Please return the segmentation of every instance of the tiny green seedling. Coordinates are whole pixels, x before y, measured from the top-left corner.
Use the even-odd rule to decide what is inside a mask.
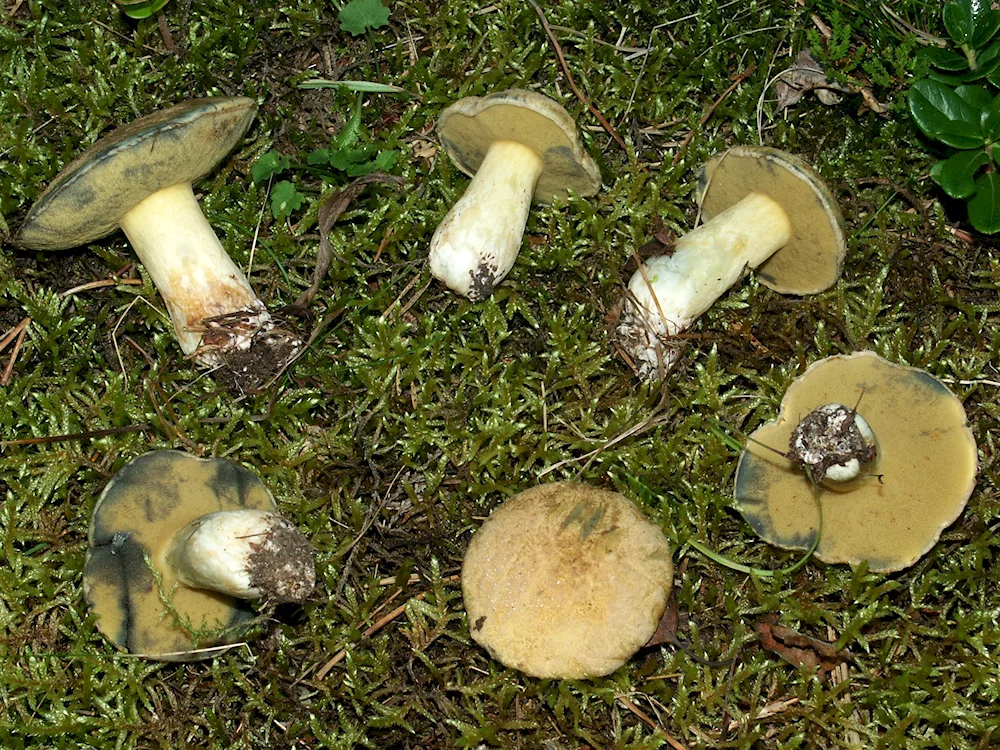
[[[944,6],[943,17],[946,30],[954,47],[928,49],[926,56],[932,68],[929,77],[916,81],[908,93],[909,110],[915,122],[927,136],[949,147],[950,154],[932,166],[931,177],[950,197],[967,200],[969,221],[976,230],[988,234],[1000,232],[1000,177],[997,173],[998,147],[1000,140],[1000,39],[996,38],[1000,25],[1000,11],[993,10],[990,4],[976,0],[953,0]]]
[[[124,14],[131,18],[139,20],[147,18],[159,12],[170,0],[114,0]]]
[[[352,115],[330,148],[313,150],[306,158],[307,167],[295,171],[320,171],[323,178],[340,172],[352,178],[388,170],[395,165],[399,154],[394,150],[379,150],[375,144],[360,143],[364,130],[361,117],[363,96],[359,94]],[[277,220],[287,218],[304,205],[306,197],[291,180],[281,180],[273,184],[270,191],[270,205],[272,216]],[[251,169],[251,176],[255,184],[261,185],[293,168],[292,159],[272,150],[261,155]]]

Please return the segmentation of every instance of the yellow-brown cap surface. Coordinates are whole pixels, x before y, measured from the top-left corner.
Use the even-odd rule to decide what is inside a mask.
[[[211,647],[230,643],[241,636],[240,626],[253,617],[254,611],[244,602],[221,593],[189,587],[178,582],[164,558],[171,536],[199,516],[215,511],[249,509],[276,511],[274,499],[262,482],[250,471],[222,459],[201,459],[176,451],[157,450],[140,456],[118,471],[99,498],[92,517],[84,576],[84,594],[92,611],[98,616],[97,627],[115,645],[134,654],[163,661],[185,661],[207,658],[218,652]],[[222,631],[196,640],[192,631]]]
[[[738,509],[761,538],[781,548],[807,549],[815,535],[819,520],[816,491],[823,504],[823,529],[815,555],[824,561],[857,565],[866,560],[871,571],[893,572],[910,566],[934,546],[942,531],[960,515],[974,489],[978,467],[977,449],[961,401],[937,379],[922,370],[890,363],[872,352],[864,351],[847,356],[833,356],[815,363],[791,384],[782,402],[779,418],[754,432],[741,457],[737,471],[735,496]],[[797,420],[823,404],[838,403],[852,406],[860,400],[857,411],[867,422],[876,436],[878,452],[873,474],[835,488],[825,483],[814,489],[802,470],[757,443],[785,451]]]
[[[490,146],[497,141],[516,142],[531,149],[543,160],[543,168],[535,187],[534,201],[547,203],[567,195],[570,190],[584,196],[596,195],[601,183],[599,169],[584,148],[575,122],[561,105],[544,95],[522,89],[511,89],[482,97],[466,97],[450,105],[440,116],[436,128],[444,148],[460,170],[471,176],[477,172]]]
[[[635,505],[621,495],[573,483],[551,483],[524,491],[499,506],[473,537],[462,565],[462,587],[472,637],[505,665],[541,678],[582,678],[604,675],[616,670],[650,639],[664,610],[673,580],[669,546],[661,531],[647,519]]]
[[[737,146],[714,156],[704,165],[699,176],[697,190],[703,218],[707,221],[753,192],[765,194],[780,205],[787,215],[792,227],[792,239],[756,269],[755,274],[762,283],[780,293],[801,295],[820,292],[832,286],[841,274],[846,248],[843,217],[834,197],[815,170],[798,157],[776,149],[762,146]]]

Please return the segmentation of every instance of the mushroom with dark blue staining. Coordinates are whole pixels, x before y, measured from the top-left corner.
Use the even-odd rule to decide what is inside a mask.
[[[669,545],[660,529],[646,518],[640,509],[622,495],[571,482],[555,482],[525,490],[496,508],[472,538],[462,564],[462,588],[471,636],[495,658],[507,666],[540,678],[579,679],[607,675],[620,667],[653,636],[666,605],[674,579]]]
[[[200,209],[191,184],[212,171],[242,138],[257,111],[256,101],[245,97],[212,97],[192,100],[151,113],[104,136],[63,169],[33,205],[15,238],[18,245],[38,250],[60,250],[84,245],[122,228],[164,300],[183,352],[200,366],[223,370],[237,388],[250,391],[271,377],[301,348],[301,338],[267,310],[238,266],[230,258]]]
[[[835,199],[818,174],[799,158],[773,148],[737,146],[714,157],[702,168],[698,182],[699,203],[705,223],[677,240],[673,253],[648,259],[633,275],[628,286],[628,294],[617,338],[642,379],[659,379],[672,369],[684,351],[682,341],[676,338],[751,268],[762,283],[780,293],[801,295],[815,293],[831,287],[840,276],[846,249],[843,218]]]
[[[958,518],[975,487],[978,464],[977,448],[961,401],[941,382],[923,370],[891,363],[869,351],[833,356],[812,364],[787,390],[777,419],[752,433],[738,463],[735,491],[736,507],[761,539],[785,549],[809,549],[820,526],[820,501],[822,505],[822,529],[814,555],[827,562],[857,565],[867,561],[869,570],[886,573],[908,568],[933,547],[943,530]]]
[[[138,457],[121,469],[103,491],[93,512],[84,575],[84,593],[99,628],[116,646],[142,657],[170,662],[210,658],[244,635],[254,612],[244,600],[261,599],[278,602],[302,602],[316,585],[312,546],[288,520],[279,516],[273,496],[251,471],[222,459],[201,459],[176,451],[159,450]]]
[[[454,291],[473,300],[485,299],[508,274],[518,255],[531,202],[550,203],[573,192],[584,197],[597,194],[601,183],[598,167],[584,149],[577,126],[565,109],[552,99],[532,91],[513,89],[482,97],[468,97],[455,102],[442,113],[436,127],[442,146],[461,171],[473,177],[472,182],[448,213],[431,239],[429,263],[432,274]]]

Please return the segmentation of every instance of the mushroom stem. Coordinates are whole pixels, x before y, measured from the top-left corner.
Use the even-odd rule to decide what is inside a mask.
[[[699,227],[678,240],[672,255],[650,258],[632,277],[629,284],[630,295],[619,330],[619,336],[644,378],[657,378],[662,363],[664,373],[670,370],[679,358],[682,348],[678,343],[664,340],[684,331],[741,277],[747,267],[755,268],[791,240],[792,230],[788,216],[778,203],[762,193],[752,193]]]
[[[185,354],[195,353],[202,342],[203,320],[225,314],[245,310],[260,314],[264,309],[242,271],[233,263],[201,211],[190,184],[179,184],[153,193],[123,216],[120,225],[165,301],[175,327],[177,337]]]
[[[512,268],[519,251],[530,205],[544,163],[531,148],[510,141],[498,141],[491,145],[466,192],[453,206],[435,232],[430,244],[430,267],[432,274],[456,292],[475,301],[488,296]]]
[[[315,571],[311,547],[306,538],[289,522],[271,511],[249,510],[220,511],[200,516],[176,533],[166,548],[165,557],[179,581],[191,587],[207,589],[244,599],[267,598],[280,601],[303,601],[312,590],[315,583]]]

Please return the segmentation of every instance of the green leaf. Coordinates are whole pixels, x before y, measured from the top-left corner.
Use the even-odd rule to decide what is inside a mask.
[[[368,30],[382,27],[388,25],[390,11],[377,0],[350,0],[338,14],[342,29],[356,36],[364,35]]]
[[[949,158],[938,162],[931,169],[931,176],[938,185],[942,187],[949,196],[960,199],[967,198],[976,192],[975,172],[989,161],[989,157],[985,151],[981,150],[974,151],[960,151]]]
[[[374,166],[379,171],[388,171],[394,166],[398,158],[399,152],[394,150],[387,150],[379,153],[374,160]]]
[[[251,169],[251,173],[252,179],[255,184],[260,184],[266,181],[274,175],[279,174],[290,167],[290,159],[271,149],[260,156]]]
[[[920,129],[930,137],[957,148],[974,148],[983,144],[983,140],[979,123],[979,112],[956,94],[954,90],[936,81],[924,79],[916,82],[908,92],[908,101],[910,112]]]
[[[335,148],[339,150],[345,149],[354,144],[360,137],[362,130],[361,110],[362,106],[362,97],[359,93],[352,115],[336,138],[334,144]]]
[[[963,55],[951,49],[936,47],[925,48],[920,54],[922,58],[925,58],[931,65],[940,69],[955,72],[968,70],[969,66],[968,59]]]
[[[299,192],[291,182],[284,180],[274,185],[271,192],[271,211],[274,218],[278,220],[289,215],[294,211],[300,208],[305,200],[305,196]]]
[[[973,198],[968,202],[968,213],[970,222],[977,231],[987,234],[992,234],[1000,232],[1000,176],[996,173],[988,173],[980,176],[976,181],[976,192]]]
[[[992,95],[984,86],[978,85],[963,85],[955,88],[955,94],[975,110],[981,110],[989,105],[992,99]]]
[[[137,20],[147,18],[159,12],[170,0],[114,0],[124,14],[129,17]]]
[[[969,42],[971,47],[979,49],[989,42],[1000,28],[1000,12],[992,9],[989,0],[982,0],[975,5],[974,18],[974,29]]]
[[[350,91],[366,93],[399,93],[410,95],[408,91],[398,86],[375,82],[352,80],[341,80],[311,79],[299,83],[298,87],[302,89],[342,88]]]
[[[307,164],[312,165],[325,165],[329,164],[330,157],[331,153],[329,149],[318,149],[311,152],[307,157]]]
[[[993,141],[1000,141],[1000,95],[998,95],[982,108],[981,115],[981,130],[986,140]]]
[[[973,0],[954,0],[945,5],[943,12],[943,20],[947,33],[956,44],[969,44],[975,29],[975,24],[973,14]]]

